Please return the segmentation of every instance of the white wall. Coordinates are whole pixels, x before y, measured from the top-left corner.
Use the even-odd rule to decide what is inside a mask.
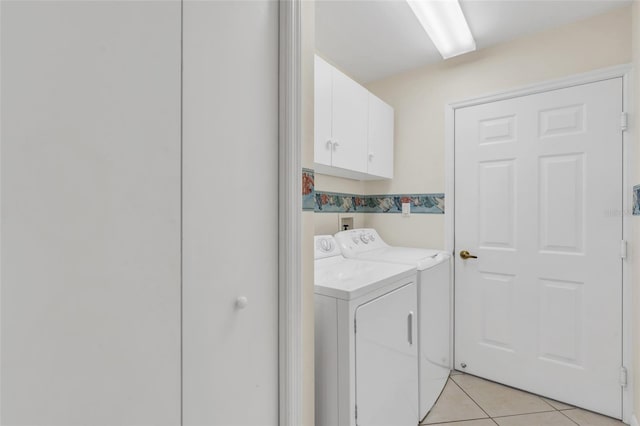
[[[1,425],[94,426],[137,425],[174,426],[180,423],[180,1],[155,2],[1,1],[1,69],[1,269]]]
[[[394,179],[389,181],[366,182],[365,194],[406,193],[442,193],[445,188],[445,133],[444,116],[445,104],[498,91],[605,67],[631,62],[631,16],[629,7],[624,7],[602,15],[579,22],[522,38],[378,81],[367,85],[369,90],[394,107],[396,117],[395,128]],[[414,215],[407,219],[398,215],[379,215],[368,214],[365,219],[366,226],[375,226],[384,238],[395,244],[442,248],[444,244],[444,219],[433,215]]]

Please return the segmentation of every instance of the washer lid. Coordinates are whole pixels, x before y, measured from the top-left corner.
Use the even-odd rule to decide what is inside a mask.
[[[336,256],[315,260],[315,293],[345,300],[355,299],[375,290],[388,286],[392,289],[399,279],[415,276],[415,266],[390,263],[384,263],[360,260],[346,259],[341,256]]]
[[[409,265],[413,265],[419,271],[427,269],[450,259],[450,255],[446,252],[440,250],[416,248],[396,247],[386,247],[375,250],[359,253],[355,259],[397,263]]]

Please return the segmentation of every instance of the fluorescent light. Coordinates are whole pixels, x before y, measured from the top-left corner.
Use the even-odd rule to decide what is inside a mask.
[[[472,51],[476,49],[476,44],[463,14],[458,0],[407,0],[409,5],[444,59]]]

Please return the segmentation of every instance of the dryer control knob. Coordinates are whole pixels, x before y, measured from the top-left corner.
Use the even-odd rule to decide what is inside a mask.
[[[243,309],[247,306],[248,302],[248,300],[246,297],[242,296],[241,296],[237,298],[235,304],[237,309]]]

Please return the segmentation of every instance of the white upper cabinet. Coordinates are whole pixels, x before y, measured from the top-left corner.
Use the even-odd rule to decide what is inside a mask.
[[[393,109],[343,73],[320,58],[315,56],[315,78],[314,87],[315,91],[314,134],[315,138],[314,149],[315,170],[320,173],[355,179],[367,180],[389,178],[393,178]]]
[[[363,173],[367,173],[367,163],[366,159],[367,147],[368,119],[368,91],[345,75],[334,68],[332,75],[333,88],[332,93],[332,137],[333,143],[332,166]]]
[[[369,99],[368,139],[367,170],[368,174],[384,178],[393,178],[393,164],[394,110],[387,104],[369,92],[368,101]]]
[[[332,156],[332,73],[333,67],[317,56],[316,55],[315,60],[314,93],[314,163],[331,166]]]

